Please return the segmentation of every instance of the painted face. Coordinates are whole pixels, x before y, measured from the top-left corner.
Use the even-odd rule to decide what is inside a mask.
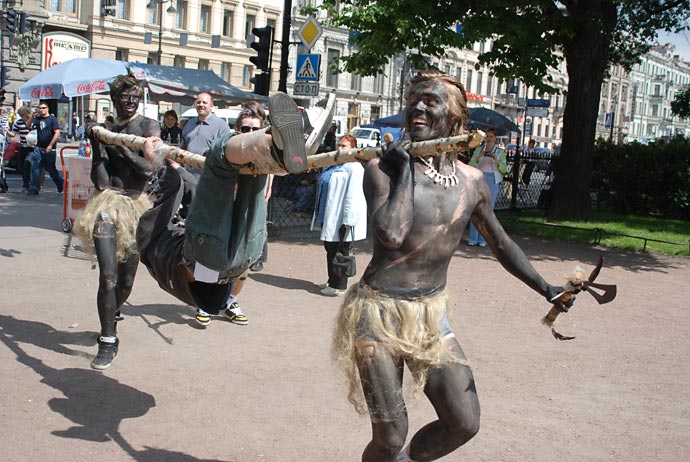
[[[199,118],[203,120],[212,113],[213,106],[213,102],[209,94],[201,93],[197,98],[195,102],[195,107]]]
[[[419,141],[448,137],[452,128],[452,121],[447,107],[448,95],[445,86],[441,83],[433,81],[426,81],[418,83],[411,89],[404,115],[405,121],[405,127],[412,140]]]
[[[140,102],[140,93],[138,88],[133,87],[133,88],[126,89],[122,92],[114,103],[119,118],[125,119],[131,117],[135,114]]]

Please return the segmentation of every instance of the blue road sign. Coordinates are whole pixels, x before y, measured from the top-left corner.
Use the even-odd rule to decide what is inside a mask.
[[[549,108],[550,106],[550,100],[546,99],[528,99],[527,102],[527,107],[545,108]]]
[[[295,78],[298,81],[319,81],[320,54],[298,54],[297,59],[297,72]]]

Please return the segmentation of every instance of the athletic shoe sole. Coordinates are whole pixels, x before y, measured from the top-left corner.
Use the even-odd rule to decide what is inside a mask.
[[[271,133],[273,137],[276,148],[282,151],[283,161],[284,167],[291,173],[295,174],[300,173],[306,170],[306,151],[304,141],[304,137],[303,118],[296,103],[287,94],[280,92],[276,92],[269,97],[269,118],[271,122]]]
[[[318,149],[320,144],[329,128],[334,115],[336,104],[336,96],[335,92],[331,92],[328,97],[325,109],[319,115],[316,120],[310,122],[313,128],[306,141],[306,151],[308,156],[315,154]]]
[[[197,323],[203,326],[207,326],[211,323],[211,319],[209,315],[201,316],[197,314],[196,316],[195,314],[195,319]]]

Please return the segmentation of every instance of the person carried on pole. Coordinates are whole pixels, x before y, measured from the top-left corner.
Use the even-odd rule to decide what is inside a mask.
[[[460,162],[453,153],[414,158],[407,151],[410,141],[424,141],[461,134],[468,116],[466,92],[457,78],[426,70],[411,79],[404,116],[407,139],[385,145],[383,157],[370,160],[365,167],[364,190],[373,231],[373,256],[359,283],[349,287],[337,318],[333,342],[333,356],[343,367],[349,382],[349,399],[361,413],[366,402],[372,426],[372,438],[361,455],[363,462],[432,461],[447,455],[471,439],[479,430],[480,409],[473,375],[463,351],[448,322],[447,271],[470,220],[485,237],[492,252],[506,269],[549,301],[563,290],[548,284],[532,266],[523,252],[502,228],[492,209],[491,194],[481,171]],[[405,363],[411,371],[418,391],[423,391],[436,410],[438,419],[421,428],[405,447],[408,431],[408,417],[402,390],[403,370]]]
[[[153,207],[141,216],[136,235],[141,260],[161,288],[184,303],[211,314],[216,314],[225,309],[233,282],[245,273],[261,256],[266,236],[266,203],[264,191],[268,175],[242,175],[239,170],[250,164],[259,165],[268,170],[299,173],[306,169],[306,155],[315,133],[318,145],[333,114],[311,120],[312,131],[309,138],[305,138],[303,116],[295,102],[283,92],[276,92],[269,99],[269,127],[243,133],[229,134],[214,141],[206,156],[201,176],[195,190],[183,227],[175,225],[175,215],[185,197],[185,171],[175,162],[166,160],[172,168],[164,168],[159,178],[159,191]],[[161,140],[147,137],[145,144],[151,147]],[[154,164],[160,162],[155,152],[146,157]]]
[[[98,353],[91,363],[92,368],[102,370],[108,368],[117,355],[119,344],[117,333],[117,322],[120,318],[120,309],[131,293],[139,261],[135,238],[136,228],[141,214],[150,208],[151,203],[144,191],[153,173],[153,169],[145,157],[147,147],[142,151],[134,151],[126,147],[105,145],[86,127],[86,133],[91,142],[93,154],[92,159],[91,178],[94,185],[94,193],[88,203],[83,216],[75,222],[75,232],[87,249],[94,245],[99,267],[99,281],[97,297],[97,304],[101,330],[98,342]],[[158,122],[136,113],[143,93],[139,80],[130,75],[120,75],[110,85],[110,96],[117,111],[117,119],[110,129],[114,132],[147,137],[157,137],[161,134]]]

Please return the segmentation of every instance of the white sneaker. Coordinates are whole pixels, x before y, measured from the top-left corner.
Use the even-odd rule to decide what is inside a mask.
[[[320,292],[321,294],[326,295],[333,296],[337,296],[341,295],[345,293],[345,289],[337,289],[330,287],[324,287]]]
[[[328,97],[325,108],[314,106],[310,107],[305,110],[311,125],[311,130],[307,135],[305,146],[307,156],[314,155],[318,149],[326,133],[329,128],[335,111],[336,101],[336,97],[335,92],[331,92]]]
[[[319,284],[318,287],[320,289],[324,289],[328,287],[329,287],[327,282],[325,283]]]

